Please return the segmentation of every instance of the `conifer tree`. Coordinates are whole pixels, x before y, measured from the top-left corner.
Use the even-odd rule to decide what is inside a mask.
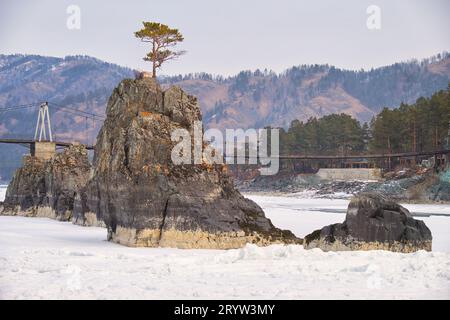
[[[182,35],[178,29],[173,29],[168,26],[167,25],[155,22],[143,22],[143,28],[135,33],[135,36],[143,42],[147,42],[151,44],[151,51],[142,59],[152,62],[152,77],[156,79],[156,70],[161,67],[164,62],[175,59],[186,52],[184,51],[173,51],[172,48],[184,40]]]

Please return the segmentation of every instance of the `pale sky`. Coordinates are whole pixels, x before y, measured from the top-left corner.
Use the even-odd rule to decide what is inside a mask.
[[[125,0],[0,0],[0,54],[22,53],[55,56],[85,54],[110,62],[133,68],[150,69],[149,63],[142,60],[147,48],[134,37],[133,32],[140,29],[142,21],[158,21],[180,29],[186,40],[180,48],[188,51],[186,55],[175,61],[169,62],[161,71],[165,74],[182,74],[202,71],[215,74],[232,75],[242,70],[271,69],[278,72],[295,65],[325,63],[348,69],[368,69],[414,58],[420,59],[431,56],[443,51],[450,51],[450,18],[450,1],[446,0],[319,0],[311,1],[289,0],[158,0]],[[68,5],[77,5],[81,11],[81,30],[69,30],[65,24],[69,16],[66,12]],[[368,15],[365,10],[371,5],[377,5],[381,11],[381,30],[369,30],[366,25]]]

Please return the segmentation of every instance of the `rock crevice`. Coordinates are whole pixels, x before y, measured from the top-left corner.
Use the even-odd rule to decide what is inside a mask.
[[[171,133],[176,129],[185,129],[193,135],[195,121],[201,121],[201,114],[196,98],[187,94],[178,87],[171,87],[163,91],[155,79],[144,78],[134,80],[124,79],[113,92],[108,102],[105,121],[98,135],[95,148],[93,167],[89,163],[86,150],[81,146],[73,146],[45,161],[27,156],[23,167],[18,170],[8,189],[1,214],[43,216],[65,221],[72,220],[74,224],[106,226],[109,240],[129,246],[136,246],[192,248],[215,248],[219,249],[238,248],[248,243],[267,245],[274,243],[303,243],[289,231],[276,229],[258,205],[242,196],[234,187],[225,165],[193,164],[176,165],[172,163],[171,152],[176,143],[171,140]]]
[[[316,248],[320,248],[326,251],[333,250],[388,250],[398,252],[411,252],[419,250],[424,250],[431,251],[432,245],[432,237],[431,232],[427,227],[423,221],[414,219],[406,208],[394,202],[387,199],[382,195],[374,193],[362,193],[353,198],[348,207],[345,222],[326,226],[320,230],[317,230],[306,236],[304,245],[306,249]]]
[[[108,238],[113,241],[130,246],[162,246],[184,248],[237,248],[249,243],[264,245],[272,243],[302,243],[290,232],[277,229],[254,202],[244,198],[234,187],[224,165],[196,165],[190,164],[176,165],[172,163],[171,152],[176,143],[171,141],[171,134],[175,129],[184,128],[193,134],[193,123],[202,119],[196,98],[185,93],[179,87],[171,87],[164,91],[153,78],[139,79],[122,81],[114,91],[109,100],[106,112],[107,118],[97,138],[94,158],[93,175],[87,186],[85,203],[80,208],[95,214],[103,219],[108,229]]]
[[[14,215],[47,217],[63,221],[70,221],[73,216],[73,212],[77,197],[82,197],[81,191],[89,179],[90,165],[85,147],[78,145],[73,145],[61,152],[56,154],[48,160],[39,159],[31,156],[25,156],[23,160],[23,166],[17,169],[13,178],[8,187],[1,215]]]

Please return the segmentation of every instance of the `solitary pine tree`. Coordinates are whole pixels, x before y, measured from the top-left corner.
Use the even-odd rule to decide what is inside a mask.
[[[141,39],[142,42],[149,42],[152,47],[152,51],[147,54],[143,59],[152,62],[152,77],[156,79],[156,69],[160,68],[163,63],[169,60],[172,60],[185,53],[185,51],[175,51],[171,50],[175,45],[184,40],[182,34],[176,29],[172,29],[163,24],[155,22],[143,22],[143,28],[135,33],[136,37]]]

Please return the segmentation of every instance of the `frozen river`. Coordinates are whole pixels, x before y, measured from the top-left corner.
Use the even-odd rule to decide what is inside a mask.
[[[60,222],[44,218],[0,217],[0,298],[9,299],[222,299],[401,299],[450,299],[450,287],[449,218],[442,216],[421,217],[433,232],[433,252],[422,251],[410,254],[404,254],[381,251],[359,252],[331,252],[325,253],[318,249],[304,250],[302,246],[291,246],[274,245],[262,248],[251,245],[235,250],[187,250],[164,248],[130,248],[107,242],[105,229],[92,227],[80,227],[67,222]],[[253,196],[249,196],[263,207],[266,213],[278,227],[290,229],[300,237],[327,224],[343,221],[348,200],[302,199],[294,197]],[[446,213],[449,207],[435,206],[407,206],[413,210]]]
[[[245,195],[249,198],[253,200],[261,206],[267,215],[277,227],[293,231],[297,236],[302,237],[317,229],[329,224],[341,222],[345,219],[345,215],[349,200],[337,199],[304,198],[304,195],[298,196],[294,194],[289,196]],[[450,204],[402,204],[418,219],[423,220],[432,232],[433,238],[433,251],[450,252]]]

